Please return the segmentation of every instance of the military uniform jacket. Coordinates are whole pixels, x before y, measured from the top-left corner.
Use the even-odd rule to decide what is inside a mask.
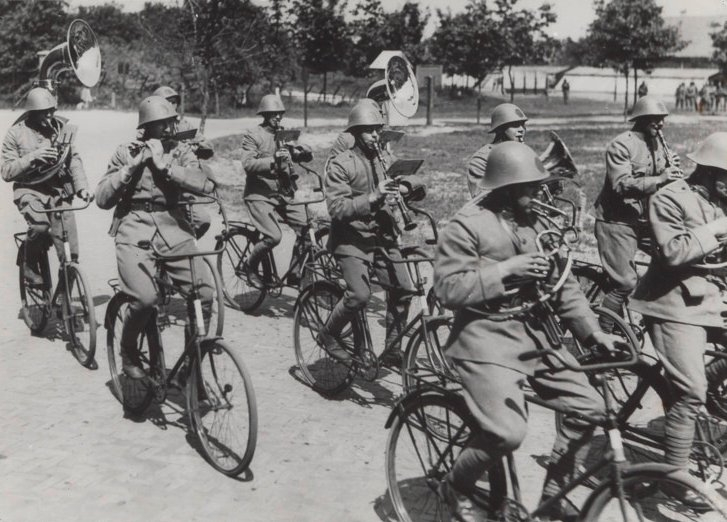
[[[327,158],[327,162],[333,161],[332,160],[341,153],[346,151],[352,148],[355,144],[355,139],[352,134],[346,132],[342,132],[337,137],[328,153]]]
[[[106,172],[96,188],[96,200],[99,207],[103,209],[115,208],[114,216],[110,232],[117,244],[136,244],[143,240],[150,240],[157,231],[168,247],[172,248],[185,241],[194,239],[192,228],[186,216],[186,206],[176,205],[185,191],[198,192],[207,192],[211,184],[199,166],[196,156],[188,145],[180,144],[165,153],[165,159],[172,162],[165,180],[163,174],[152,167],[150,159],[142,163],[132,174],[131,180],[127,185],[122,182],[123,177],[133,159],[129,143],[119,146],[112,157]],[[130,210],[130,204],[143,204],[147,202],[155,204],[156,209],[150,212],[142,210]],[[158,209],[165,206],[169,209]]]
[[[472,155],[468,162],[467,182],[470,194],[473,197],[481,192],[488,159],[490,153],[496,144],[491,143],[485,145]]]
[[[660,189],[650,200],[649,218],[654,237],[660,254],[653,257],[646,273],[639,283],[630,302],[631,308],[647,316],[688,324],[723,327],[722,313],[727,313],[727,306],[722,301],[718,287],[707,278],[705,272],[692,266],[701,262],[704,256],[718,248],[718,241],[705,225],[722,216],[722,210],[708,201],[683,180],[677,180]]]
[[[651,151],[642,133],[632,130],[620,134],[608,146],[606,152],[606,176],[602,190],[596,202],[596,217],[601,220],[615,223],[634,224],[647,217],[645,201],[649,196],[657,191],[660,185],[656,177],[663,173],[667,164],[666,152],[655,142],[655,151]]]
[[[328,249],[335,254],[352,256],[372,261],[371,249],[376,246],[390,246],[396,242],[393,230],[393,218],[388,207],[385,203],[371,207],[368,197],[375,189],[381,179],[382,174],[377,159],[368,159],[360,148],[356,147],[340,154],[330,162],[325,181],[327,207],[331,218],[331,226],[328,245]],[[390,166],[394,157],[384,152],[384,158]]]
[[[60,169],[59,173],[41,184],[31,185],[24,184],[21,180],[25,175],[31,173],[39,164],[30,161],[29,154],[35,150],[51,146],[51,140],[38,131],[27,125],[27,120],[24,119],[11,127],[6,136],[2,146],[2,164],[0,172],[4,181],[14,181],[13,191],[14,201],[18,201],[26,194],[40,194],[50,196],[71,196],[83,189],[88,189],[88,184],[82,162],[80,157],[72,145],[66,161],[66,165]],[[65,123],[66,119],[55,117],[52,124],[60,131]]]
[[[537,348],[539,344],[546,347],[550,346],[542,330],[541,321],[530,320],[527,328],[524,317],[494,321],[469,308],[484,309],[508,302],[499,263],[516,255],[536,251],[535,237],[538,231],[547,227],[539,222],[534,227],[520,227],[509,232],[496,214],[480,205],[468,204],[459,211],[447,225],[439,238],[434,267],[434,290],[444,306],[455,311],[455,319],[448,343],[447,355],[460,359],[500,365],[527,374],[531,375],[538,361],[519,361],[520,354]],[[584,340],[598,329],[596,319],[577,282],[570,275],[559,293],[551,299],[553,308],[578,339]],[[539,342],[534,343],[531,331]]]
[[[274,155],[276,151],[275,135],[273,131],[265,127],[261,124],[247,131],[241,138],[242,160],[242,165],[246,173],[246,184],[244,194],[244,200],[260,200],[274,202],[279,196],[280,184],[274,166]]]

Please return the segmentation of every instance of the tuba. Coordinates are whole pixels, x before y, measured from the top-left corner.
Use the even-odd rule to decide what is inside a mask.
[[[55,95],[55,86],[61,73],[70,70],[83,85],[90,88],[98,83],[101,71],[101,60],[100,49],[95,34],[85,21],[78,19],[72,21],[68,29],[66,41],[55,47],[44,56],[40,64],[39,79],[33,83],[37,86],[45,88]],[[76,127],[72,125],[60,125],[54,125],[55,132],[51,145],[56,148],[58,153],[56,160],[50,163],[41,163],[23,180],[23,184],[34,185],[42,183],[50,179],[58,173],[66,163],[70,152],[70,147],[75,137]],[[25,113],[18,120],[25,118]]]

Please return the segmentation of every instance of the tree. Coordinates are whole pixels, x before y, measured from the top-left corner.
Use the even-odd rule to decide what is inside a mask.
[[[290,12],[294,18],[293,35],[300,53],[301,65],[314,74],[323,74],[323,86],[322,93],[325,101],[327,86],[327,73],[342,69],[345,62],[346,55],[351,45],[348,27],[344,17],[346,3],[339,0],[292,0]]]
[[[535,11],[524,9],[517,9],[518,0],[495,0],[495,9],[490,9],[486,0],[470,0],[463,13],[455,15],[439,11],[440,25],[432,36],[431,46],[434,57],[444,64],[444,70],[449,74],[465,74],[475,78],[475,86],[479,85],[489,73],[506,65],[512,81],[511,67],[518,64],[543,62],[550,51],[550,39],[543,30],[557,18],[547,3]],[[511,89],[511,100],[515,90]]]
[[[39,61],[37,55],[38,51],[49,50],[64,41],[68,23],[67,4],[62,0],[0,0],[0,72],[0,90],[4,93],[18,93],[29,86],[31,80],[37,77]]]
[[[727,73],[727,22],[725,22],[721,29],[718,23],[713,23],[711,27],[715,30],[710,33],[714,49],[712,57],[715,62],[719,65],[720,69],[723,74]]]
[[[596,19],[590,24],[588,38],[590,47],[594,53],[594,58],[597,63],[610,66],[624,75],[626,82],[624,105],[624,113],[628,108],[628,80],[630,72],[634,71],[634,103],[636,99],[637,69],[650,71],[656,62],[683,48],[688,43],[681,40],[678,28],[666,26],[662,14],[662,7],[658,6],[654,0],[612,0],[607,4],[602,0],[595,0]]]

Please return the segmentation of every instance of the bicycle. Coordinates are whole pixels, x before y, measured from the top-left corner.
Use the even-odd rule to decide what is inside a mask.
[[[294,345],[297,363],[304,380],[315,390],[325,396],[333,396],[347,389],[359,373],[365,380],[372,381],[378,378],[381,364],[375,352],[365,308],[359,311],[341,334],[340,339],[352,356],[351,362],[342,362],[334,358],[318,342],[318,335],[335,305],[343,295],[344,289],[339,280],[331,280],[328,267],[321,269],[314,263],[309,264],[310,272],[321,277],[304,289],[297,299],[294,314]],[[419,302],[421,308],[391,343],[400,344],[407,338],[404,361],[415,359],[417,354],[435,351],[431,345],[435,344],[441,349],[449,333],[451,317],[433,314],[439,307],[433,292],[426,290],[427,279],[423,277],[420,267],[422,263],[432,264],[433,257],[417,246],[400,247],[401,258],[392,258],[385,249],[378,247],[373,249],[391,264],[406,264],[414,286],[413,298]],[[426,244],[436,244],[436,224],[431,215],[420,209],[409,207],[412,212],[424,216],[431,224],[434,238],[425,240]]]
[[[287,281],[295,266],[303,267],[299,288],[303,289],[313,281],[314,275],[305,268],[314,258],[319,264],[326,264],[332,271],[335,264],[325,250],[324,238],[328,235],[328,226],[324,221],[311,217],[309,206],[325,201],[322,178],[315,172],[301,164],[304,169],[315,176],[319,185],[312,190],[321,194],[319,197],[304,201],[292,201],[287,205],[296,206],[303,205],[306,213],[307,223],[305,232],[310,239],[300,252],[294,252],[295,258],[286,272],[280,277],[273,251],[267,252],[259,262],[252,277],[246,262],[253,247],[260,239],[261,234],[251,223],[238,221],[230,222],[231,227],[217,236],[216,250],[222,250],[217,259],[217,267],[221,277],[225,302],[233,308],[248,313],[252,312],[260,306],[268,294],[279,296],[285,286],[290,286]]]
[[[702,510],[686,507],[675,496],[689,491],[710,508],[718,521],[727,519],[727,507],[725,501],[703,483],[674,467],[659,463],[631,464],[626,459],[616,413],[607,386],[602,386],[607,414],[605,419],[594,418],[566,408],[552,405],[533,395],[526,395],[526,401],[605,429],[610,447],[597,461],[566,484],[558,493],[529,512],[523,505],[513,454],[509,455],[488,471],[488,490],[478,483],[476,495],[493,515],[493,520],[535,521],[561,501],[571,502],[567,496],[577,488],[600,476],[606,477],[597,483],[582,505],[578,520],[704,520]],[[439,485],[470,438],[479,428],[457,389],[436,386],[431,379],[419,379],[419,385],[400,399],[390,414],[385,426],[389,431],[386,450],[387,489],[396,515],[401,522],[427,520],[450,520],[446,504],[439,494]],[[558,351],[550,348],[523,354],[522,359],[540,358],[557,359],[559,367],[551,366],[550,372],[565,370],[597,372],[627,367],[638,362],[638,355],[633,345],[626,345],[628,357],[612,353],[610,361],[585,365],[574,365],[563,359]]]
[[[93,299],[90,293],[90,286],[77,260],[72,259],[68,235],[63,218],[63,213],[78,211],[88,208],[92,200],[88,200],[84,205],[73,207],[40,208],[31,203],[30,207],[35,212],[52,215],[61,223],[61,236],[65,255],[59,258],[58,283],[54,291],[51,275],[47,248],[39,255],[38,266],[43,281],[41,285],[30,285],[24,276],[24,244],[27,232],[13,234],[18,250],[17,263],[19,267],[19,287],[23,318],[31,333],[38,334],[44,330],[53,311],[56,310],[57,316],[60,320],[70,349],[81,365],[90,369],[97,369],[95,358],[97,324]]]
[[[139,245],[153,251],[158,263],[189,259],[192,285],[188,293],[173,287],[166,277],[157,273],[153,279],[159,287],[180,293],[185,299],[188,319],[185,335],[184,349],[170,371],[166,367],[161,332],[165,326],[159,319],[160,312],[156,308],[137,341],[142,367],[146,374],[146,378],[138,380],[130,379],[122,372],[120,338],[130,298],[117,288],[108,306],[105,319],[107,334],[107,351],[114,393],[128,415],[138,415],[148,407],[153,399],[160,403],[165,401],[169,388],[184,391],[191,428],[197,437],[206,460],[217,470],[228,476],[236,476],[248,468],[255,451],[257,436],[257,405],[250,375],[240,356],[219,337],[205,337],[205,325],[193,258],[219,255],[221,250],[167,254],[158,251],[151,240]]]

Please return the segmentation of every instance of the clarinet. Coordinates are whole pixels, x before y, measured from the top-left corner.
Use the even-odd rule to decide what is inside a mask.
[[[286,163],[283,160],[276,158],[275,163],[280,187],[280,191],[282,195],[289,198],[293,198],[297,188],[296,180],[298,176],[294,174],[291,160],[289,158]],[[276,150],[281,150],[286,144],[281,140],[276,140]],[[284,130],[284,127],[280,126],[276,129],[276,132]]]

